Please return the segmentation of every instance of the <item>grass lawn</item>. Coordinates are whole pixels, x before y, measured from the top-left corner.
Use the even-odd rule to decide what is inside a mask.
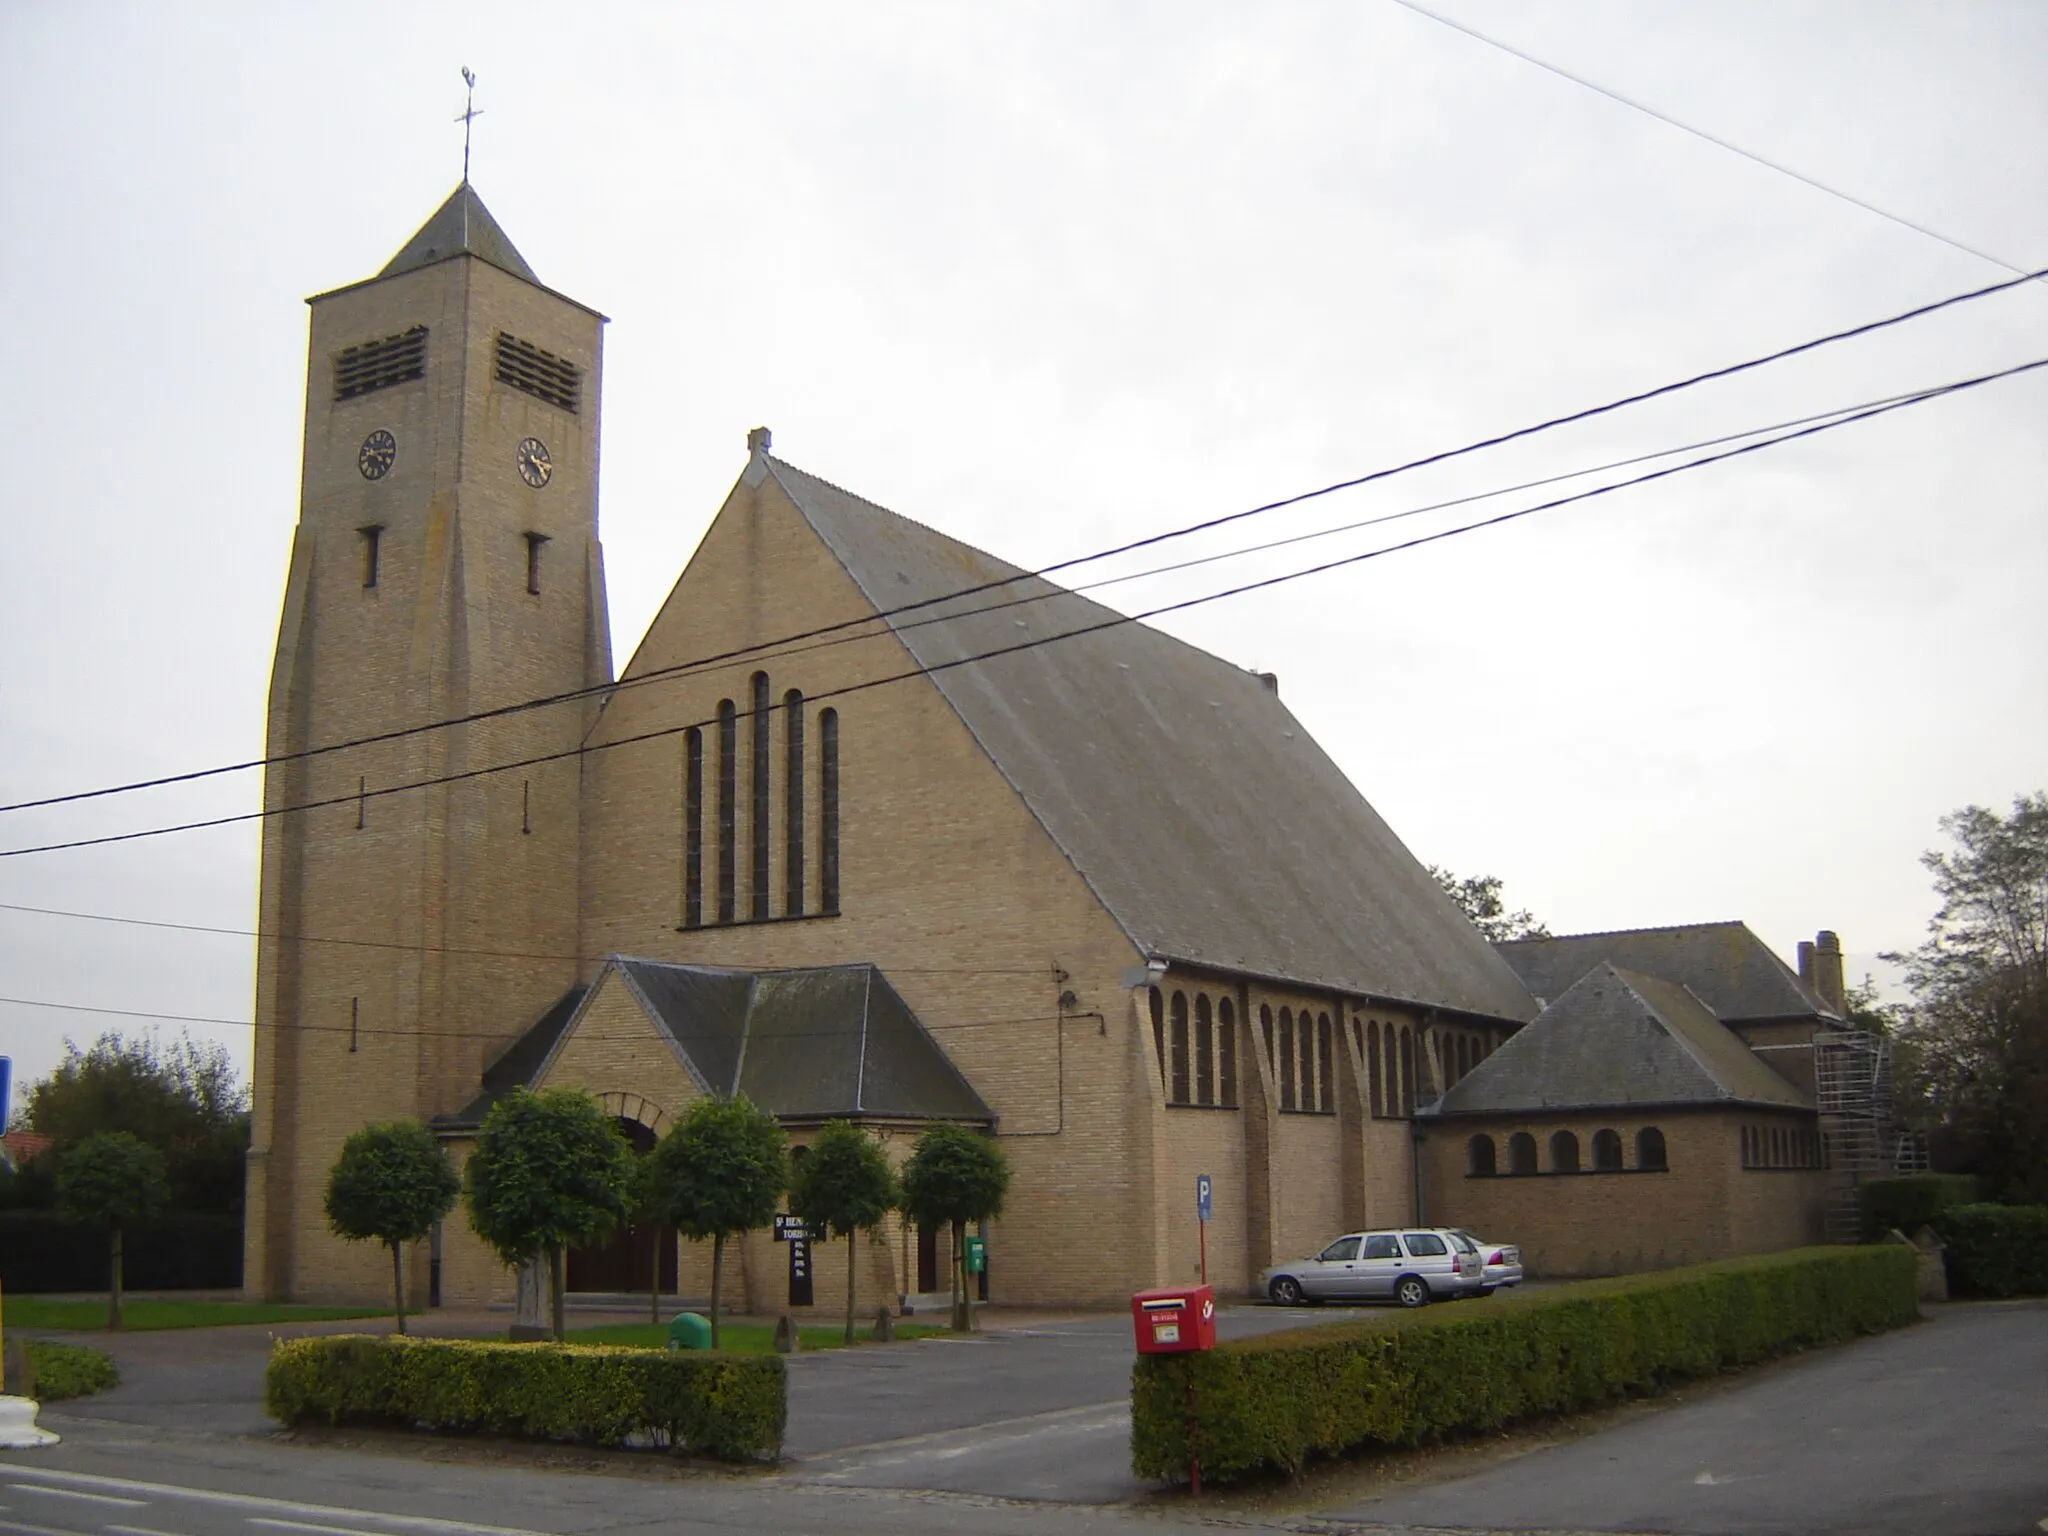
[[[330,1321],[388,1315],[388,1309],[316,1307],[219,1301],[193,1301],[166,1299],[132,1299],[123,1301],[123,1329],[134,1331],[265,1323]],[[0,1304],[0,1320],[6,1327],[66,1330],[105,1330],[108,1312],[105,1297],[71,1297],[7,1296]]]
[[[667,1324],[614,1324],[567,1330],[567,1340],[572,1343],[667,1348]],[[727,1351],[746,1353],[773,1353],[774,1326],[769,1324],[721,1322],[720,1346]],[[802,1326],[798,1329],[801,1346],[807,1350],[843,1347],[844,1327],[840,1325]],[[896,1336],[900,1341],[943,1334],[950,1330],[932,1325],[897,1323]],[[868,1324],[856,1327],[856,1342],[867,1343]]]

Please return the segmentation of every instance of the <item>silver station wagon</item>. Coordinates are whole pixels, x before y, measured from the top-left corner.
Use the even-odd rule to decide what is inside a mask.
[[[1471,1239],[1461,1232],[1437,1228],[1402,1229],[1348,1234],[1333,1241],[1316,1256],[1269,1268],[1260,1277],[1262,1287],[1274,1304],[1286,1306],[1342,1300],[1389,1301],[1411,1308],[1484,1290],[1484,1259]]]

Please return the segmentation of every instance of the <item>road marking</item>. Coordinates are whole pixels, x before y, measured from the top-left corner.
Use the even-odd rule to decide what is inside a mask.
[[[10,1466],[10,1475],[55,1483],[71,1483],[247,1509],[260,1509],[288,1515],[350,1519],[401,1530],[433,1533],[437,1536],[552,1536],[552,1533],[428,1517],[304,1503],[109,1476]],[[63,1532],[55,1536],[86,1536],[86,1533]]]
[[[187,1533],[172,1533],[145,1527],[113,1524],[109,1524],[102,1529],[116,1536],[187,1536]]]
[[[0,1531],[18,1532],[23,1536],[89,1536],[85,1533],[9,1521],[0,1521]]]
[[[1061,1419],[1116,1408],[1128,1408],[1128,1397],[1093,1403],[925,1433],[823,1450],[792,1459],[798,1465],[828,1462],[880,1450],[908,1447],[977,1432],[997,1430],[1014,1426]]]
[[[248,1523],[252,1525],[297,1531],[315,1533],[319,1536],[379,1536],[379,1533],[369,1532],[354,1528],[261,1517],[248,1517]]]
[[[146,1507],[146,1500],[58,1488],[50,1488],[21,1483],[8,1483],[8,1487],[22,1491],[32,1492],[48,1497],[56,1497],[124,1507]]]

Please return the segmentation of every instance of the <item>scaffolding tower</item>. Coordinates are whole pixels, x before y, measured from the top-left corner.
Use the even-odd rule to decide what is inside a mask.
[[[1897,1146],[1890,1120],[1890,1041],[1883,1034],[1852,1028],[1818,1029],[1814,1036],[1816,1098],[1829,1171],[1824,1210],[1824,1232],[1829,1243],[1855,1243],[1863,1236],[1859,1188],[1867,1181],[1894,1176],[1898,1165]]]

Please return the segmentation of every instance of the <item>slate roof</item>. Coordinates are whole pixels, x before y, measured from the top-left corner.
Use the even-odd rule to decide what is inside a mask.
[[[932,679],[999,769],[1143,954],[1351,993],[1521,1022],[1537,1011],[1516,977],[1261,678],[1161,632],[1133,622],[969,665],[946,665],[1040,636],[1070,634],[1123,616],[764,454],[766,467],[869,599],[883,612],[994,580],[1010,583],[1001,590],[932,605],[887,621]],[[1024,594],[1043,599],[993,612],[973,612]]]
[[[1724,1024],[1836,1014],[1742,922],[1734,921],[1575,935],[1503,943],[1495,947],[1534,997],[1555,1001],[1601,962],[1681,983],[1699,997]]]
[[[995,1116],[876,966],[864,964],[752,972],[614,956],[609,963],[702,1087],[718,1094],[742,1093],[781,1119],[802,1121],[830,1118],[993,1122]],[[590,989],[576,988],[484,1071],[484,1092],[460,1113],[435,1122],[445,1130],[478,1126],[493,1103],[519,1086],[534,1087],[571,1033]]]
[[[1737,1104],[1811,1109],[1812,1103],[1760,1059],[1686,987],[1600,962],[1528,1025],[1481,1062],[1423,1113],[1433,1115],[1540,1113],[1628,1107]]]
[[[378,274],[379,279],[422,268],[464,254],[472,254],[539,287],[539,279],[498,224],[471,185],[465,180]]]

